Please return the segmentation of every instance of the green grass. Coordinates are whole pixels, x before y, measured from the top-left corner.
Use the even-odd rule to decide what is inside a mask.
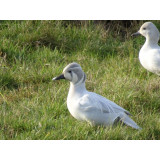
[[[106,30],[102,24],[96,25],[91,21],[85,25],[78,25],[63,21],[0,21],[0,139],[93,139],[133,139],[137,140],[150,139],[160,139],[160,80],[158,76],[148,72],[140,65],[138,58],[138,52],[144,41],[143,37],[132,39],[129,35],[137,31],[141,23],[126,30],[127,36],[123,36],[115,29]],[[101,126],[93,127],[85,122],[79,122],[71,116],[67,108],[66,102],[69,86],[69,82],[63,80],[54,82],[53,83],[52,78],[60,74],[65,66],[73,61],[79,63],[87,75],[86,88],[90,91],[95,92],[113,101],[132,113],[132,118],[142,129],[140,132],[129,127],[120,125],[106,128]],[[160,26],[160,21],[153,21],[159,28]]]

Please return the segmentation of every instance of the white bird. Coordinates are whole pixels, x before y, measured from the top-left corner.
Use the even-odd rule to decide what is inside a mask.
[[[90,123],[92,125],[100,125],[107,126],[112,125],[118,122],[119,121],[131,127],[136,129],[140,129],[140,127],[129,117],[130,113],[126,110],[109,100],[104,97],[92,92],[87,91],[85,85],[86,76],[82,69],[80,65],[74,62],[68,65],[64,68],[63,72],[64,73],[59,76],[52,79],[54,80],[65,79],[70,81],[70,87],[67,99],[67,105],[68,109],[72,116],[78,120],[82,121],[86,121]]]
[[[158,75],[160,75],[160,46],[158,45],[159,37],[159,32],[156,26],[151,22],[146,22],[141,26],[139,31],[131,35],[134,35],[132,36],[139,35],[143,35],[146,39],[145,43],[144,44],[140,50],[139,53],[139,59],[142,66],[149,71]]]

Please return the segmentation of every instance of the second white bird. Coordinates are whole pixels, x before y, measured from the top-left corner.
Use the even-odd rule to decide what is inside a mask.
[[[151,72],[156,73],[154,74],[160,75],[160,46],[158,45],[159,37],[159,32],[156,26],[151,22],[146,22],[141,26],[139,31],[133,34],[133,36],[136,35],[143,35],[146,39],[146,40],[142,48],[140,49],[139,54],[139,58],[140,62],[144,68]]]

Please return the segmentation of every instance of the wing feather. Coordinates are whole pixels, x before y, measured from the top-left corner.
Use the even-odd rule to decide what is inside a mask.
[[[90,107],[88,109],[91,110],[91,109],[94,110],[98,110],[104,113],[118,113],[123,112],[127,114],[128,115],[130,115],[130,113],[126,110],[119,106],[113,102],[95,93],[91,92],[89,92],[89,93],[85,95],[80,99],[79,103],[82,107],[85,106],[86,108],[86,106]],[[87,107],[86,109],[87,111]]]

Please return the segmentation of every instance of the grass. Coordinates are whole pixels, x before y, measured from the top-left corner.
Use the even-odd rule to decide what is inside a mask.
[[[0,139],[88,139],[112,139],[117,140],[122,139],[133,139],[137,140],[152,139],[160,139],[160,118],[160,80],[158,76],[148,72],[140,65],[138,58],[138,52],[144,41],[143,37],[132,39],[129,35],[137,31],[142,22],[127,29],[125,36],[120,34],[119,30],[113,29],[106,30],[102,24],[93,24],[91,20],[86,24],[77,25],[73,23],[65,21],[0,21],[0,119]],[[86,86],[88,90],[100,94],[113,101],[132,113],[132,117],[143,129],[138,131],[128,127],[120,125],[106,128],[101,126],[93,127],[87,123],[78,121],[71,116],[66,105],[66,101],[69,85],[67,81],[52,82],[52,78],[60,74],[65,66],[74,61],[81,65],[87,76]],[[160,21],[153,21],[159,28],[160,26]]]

